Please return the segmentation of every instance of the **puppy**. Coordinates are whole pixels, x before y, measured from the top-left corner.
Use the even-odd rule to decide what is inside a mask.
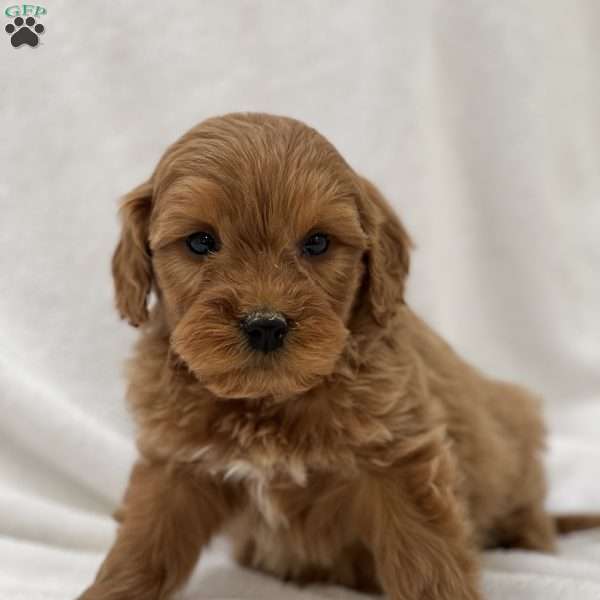
[[[539,457],[545,435],[537,400],[518,386],[491,380],[466,363],[403,302],[411,243],[406,231],[376,188],[350,168],[332,145],[314,130],[295,120],[262,114],[234,114],[201,122],[166,151],[150,179],[127,194],[121,207],[122,233],[112,264],[119,312],[141,330],[130,369],[128,399],[137,424],[139,455],[125,496],[118,535],[92,586],[80,598],[87,600],[165,600],[187,580],[204,546],[220,531],[232,538],[238,562],[295,581],[326,581],[364,590],[381,590],[392,600],[474,600],[478,598],[478,549],[500,544],[547,552],[553,548],[556,523],[544,512],[545,481]],[[150,312],[147,305],[151,292],[156,300]]]

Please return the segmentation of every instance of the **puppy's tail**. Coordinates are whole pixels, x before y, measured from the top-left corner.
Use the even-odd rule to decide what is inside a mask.
[[[561,515],[555,515],[553,516],[557,532],[561,534],[596,528],[600,528],[600,514],[565,514]]]

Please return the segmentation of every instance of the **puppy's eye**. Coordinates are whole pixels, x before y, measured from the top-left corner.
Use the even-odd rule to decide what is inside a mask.
[[[314,233],[309,236],[303,241],[302,248],[302,252],[304,255],[313,256],[324,254],[327,250],[329,246],[329,239],[327,235],[323,233]]]
[[[218,249],[217,243],[215,237],[209,233],[205,232],[197,232],[192,234],[186,238],[186,244],[190,251],[199,255],[205,255],[216,252]]]

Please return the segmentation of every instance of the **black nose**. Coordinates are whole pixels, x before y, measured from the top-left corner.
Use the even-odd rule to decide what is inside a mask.
[[[242,328],[248,340],[250,346],[255,350],[267,353],[275,350],[282,346],[285,337],[288,331],[288,324],[284,316],[278,313],[266,312],[254,312],[247,316],[242,322]]]

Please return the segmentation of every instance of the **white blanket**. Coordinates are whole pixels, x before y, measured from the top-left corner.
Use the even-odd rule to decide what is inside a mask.
[[[597,0],[497,2],[389,2],[343,1],[256,2],[180,1],[169,3],[46,2],[47,15],[38,18],[46,29],[37,48],[11,46],[8,35],[0,31],[0,355],[0,600],[70,600],[90,581],[115,532],[109,515],[121,495],[133,457],[132,427],[123,402],[122,363],[135,336],[114,314],[108,264],[117,236],[116,199],[147,176],[167,143],[202,118],[233,110],[260,110],[300,117],[328,135],[355,168],[373,179],[393,202],[416,240],[408,300],[460,351],[490,373],[526,384],[544,395],[551,433],[548,459],[551,487],[549,506],[554,511],[600,510],[600,68],[599,5]],[[563,537],[557,556],[498,551],[486,555],[483,585],[488,600],[598,600],[600,596],[600,530]],[[296,588],[231,565],[219,540],[202,560],[183,598],[317,599],[355,597],[346,590],[322,587]]]

